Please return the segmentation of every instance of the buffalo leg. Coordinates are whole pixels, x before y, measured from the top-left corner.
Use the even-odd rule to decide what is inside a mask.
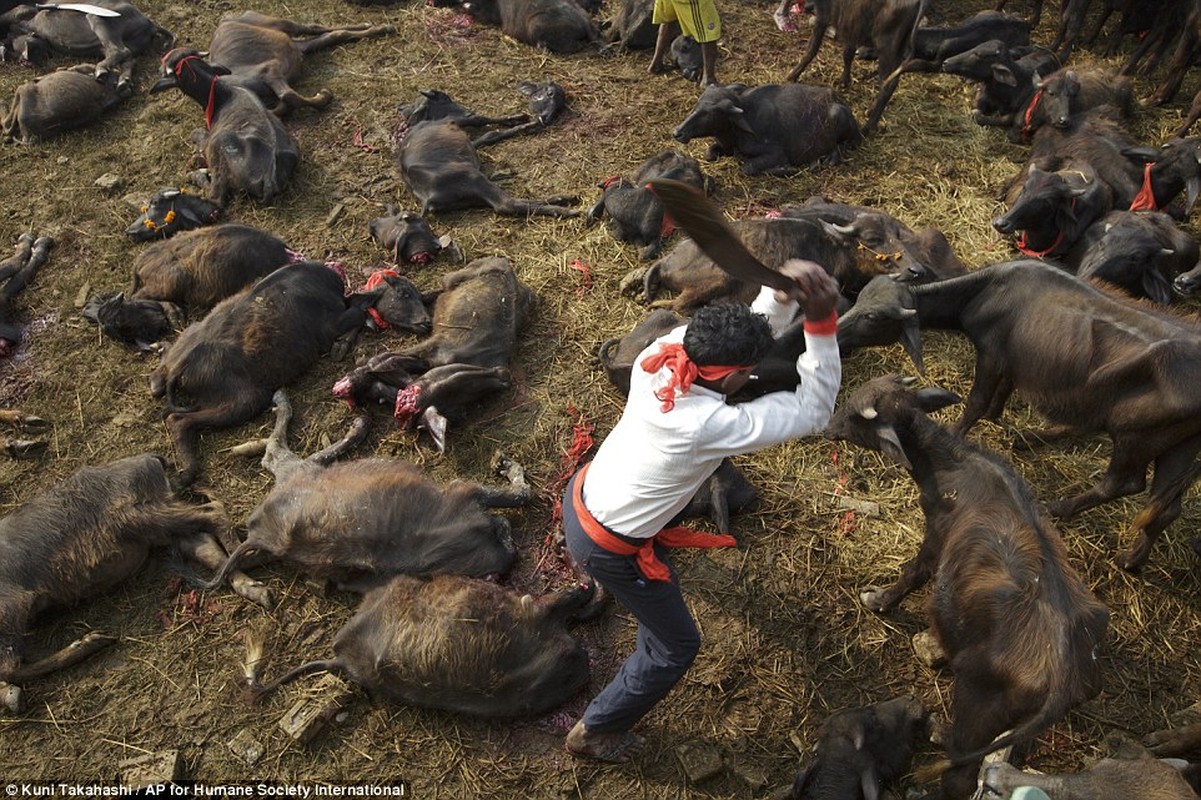
[[[337,29],[328,29],[313,38],[295,42],[300,50],[306,55],[312,52],[341,44],[368,38],[383,36],[397,32],[395,26],[389,25],[368,26],[364,27],[360,25]]]
[[[290,450],[287,444],[287,429],[292,417],[292,407],[284,390],[280,389],[273,394],[272,399],[276,420],[271,434],[266,442],[266,449],[261,463],[264,468],[271,472],[277,483],[303,464],[304,460]]]
[[[794,83],[814,59],[823,41],[828,24],[827,20],[819,15],[816,19],[806,51],[801,61],[788,75],[786,79]]]
[[[337,442],[320,451],[309,456],[306,460],[324,466],[332,463],[364,440],[369,430],[370,422],[368,415],[360,413],[351,423],[345,435]]]
[[[953,725],[947,750],[950,758],[985,747],[1010,726],[1013,711],[1008,707],[1004,694],[987,685],[988,681],[973,681],[969,676],[957,675],[953,701]],[[950,768],[941,776],[942,796],[948,800],[970,797],[975,790],[982,759],[970,763]]]
[[[977,357],[974,380],[961,418],[954,428],[957,433],[964,434],[980,419],[986,417],[990,410],[998,407],[1002,408],[1012,390],[1012,385],[986,355],[980,353]]]
[[[94,632],[86,635],[47,657],[31,663],[19,666],[13,673],[11,677],[13,681],[21,682],[53,673],[74,665],[118,641],[115,637]]]
[[[1127,551],[1120,559],[1121,566],[1128,571],[1137,571],[1144,565],[1154,544],[1164,529],[1180,516],[1182,495],[1198,477],[1198,468],[1195,464],[1197,455],[1201,448],[1201,436],[1187,441],[1156,458],[1149,500],[1132,521],[1130,531],[1135,537]]]
[[[349,31],[366,31],[374,26],[370,23],[360,23],[336,29],[316,24],[301,23],[285,18],[275,17],[253,11],[245,11],[241,15],[225,20],[279,31],[292,37],[309,36],[317,36],[338,30]],[[297,42],[299,46],[304,42]]]
[[[1157,758],[1165,758],[1183,756],[1192,756],[1201,753],[1201,723],[1171,729],[1166,729],[1153,732],[1144,737],[1143,743]]]
[[[863,135],[867,136],[874,132],[891,97],[899,83],[900,73],[889,76],[883,84],[862,130]]]
[[[520,464],[501,453],[497,453],[492,460],[492,471],[510,480],[510,487],[499,487],[479,485],[474,489],[474,496],[481,505],[490,508],[506,508],[526,506],[532,497],[531,489],[525,478],[524,468]]]
[[[177,547],[182,553],[213,571],[220,570],[229,556],[212,534],[197,534],[177,541]],[[272,603],[269,590],[264,584],[252,578],[241,570],[235,570],[230,573],[229,582],[235,593],[265,608],[272,608]]]
[[[869,610],[880,613],[892,610],[910,593],[926,584],[931,578],[942,547],[942,539],[927,529],[922,544],[917,555],[904,564],[897,580],[889,588],[865,591],[860,594],[860,599]]]
[[[1198,91],[1194,97],[1187,113],[1181,125],[1173,135],[1179,138],[1185,137],[1189,129],[1198,119],[1201,119],[1201,91]]]
[[[1057,518],[1067,519],[1080,512],[1111,500],[1144,490],[1146,483],[1146,471],[1151,459],[1143,455],[1144,450],[1136,435],[1115,439],[1113,454],[1105,473],[1095,486],[1085,492],[1047,504],[1048,511]]]
[[[14,254],[0,263],[0,281],[8,279],[17,273],[28,261],[30,257],[34,240],[33,234],[24,233],[18,238]]]
[[[843,66],[839,84],[841,89],[845,92],[850,86],[852,61],[853,63],[856,47],[849,45],[844,45],[842,50]],[[881,61],[881,69],[884,68]]]
[[[217,407],[185,412],[173,412],[166,418],[166,423],[172,434],[180,464],[180,471],[175,484],[176,489],[191,486],[199,471],[197,448],[198,430],[228,427],[253,418],[269,404],[269,398],[250,387],[233,387],[225,404]]]

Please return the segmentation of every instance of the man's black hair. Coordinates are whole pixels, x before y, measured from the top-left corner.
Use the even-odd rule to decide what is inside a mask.
[[[751,311],[749,307],[739,304],[715,304],[700,308],[688,323],[683,340],[684,350],[693,362],[701,366],[749,366],[757,364],[773,345],[773,336],[767,320],[763,315]]]

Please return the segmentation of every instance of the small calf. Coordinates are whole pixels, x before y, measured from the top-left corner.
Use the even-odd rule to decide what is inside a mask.
[[[150,20],[133,4],[119,0],[92,0],[88,4],[116,12],[115,16],[103,16],[72,8],[59,8],[54,4],[20,3],[0,16],[0,31],[5,31],[6,39],[0,47],[0,58],[8,59],[15,56],[39,65],[51,52],[78,57],[99,57],[101,61],[85,69],[99,80],[109,73],[120,97],[127,97],[133,93],[132,72],[135,58],[157,42],[166,47],[172,47],[174,34]]]
[[[227,427],[245,422],[269,407],[273,392],[302,376],[324,353],[332,351],[336,359],[348,354],[366,318],[365,309],[378,295],[358,294],[346,298],[341,277],[323,263],[310,261],[279,268],[242,292],[221,302],[202,320],[189,326],[163,355],[150,380],[151,394],[166,401],[166,424],[173,437],[180,460],[180,484],[189,486],[200,469],[195,446],[199,430]]]
[[[816,750],[812,758],[796,775],[790,796],[796,800],[875,800],[887,784],[904,774],[908,768],[916,745],[928,735],[928,715],[920,702],[912,696],[903,696],[862,708],[840,712],[828,718],[822,725]]]
[[[217,567],[226,557],[215,536],[225,524],[223,510],[218,503],[196,506],[180,502],[171,492],[161,457],[144,453],[100,466],[86,467],[42,493],[32,497],[0,521],[0,594],[0,682],[21,682],[70,666],[116,640],[94,633],[35,663],[23,664],[24,638],[36,616],[44,610],[77,604],[118,585],[138,571],[154,547],[172,545],[209,567]],[[238,572],[234,577],[234,589],[250,599],[260,599],[260,585]],[[19,691],[6,693],[11,707],[19,705]]]
[[[714,137],[716,141],[710,147],[706,158],[713,160],[722,155],[737,155],[744,160],[742,171],[748,175],[762,174],[791,175],[800,168],[821,160],[836,164],[842,158],[842,149],[856,146],[862,139],[862,132],[850,109],[841,103],[830,89],[792,84],[772,84],[750,87],[740,84],[707,86],[688,116],[671,132],[674,139],[685,143],[699,137]]]
[[[676,150],[665,150],[643,162],[632,181],[628,181],[618,176],[609,177],[601,184],[602,195],[586,214],[586,224],[591,225],[608,213],[613,234],[620,241],[641,245],[640,257],[645,260],[656,257],[661,251],[664,243],[674,230],[674,224],[647,184],[653,179],[666,178],[690,184],[709,194],[715,181],[704,174],[696,160]]]
[[[498,27],[507,35],[517,40],[553,53],[575,53],[591,45],[602,51],[605,46],[597,27],[587,12],[574,0],[461,0],[462,8],[481,22]]]
[[[421,204],[420,213],[470,208],[489,207],[498,213],[517,216],[544,215],[559,217],[577,217],[578,211],[563,207],[579,200],[573,197],[555,197],[544,201],[526,200],[514,198],[486,177],[480,167],[479,157],[460,124],[447,120],[432,120],[410,127],[400,145],[397,160],[397,169],[405,184]]]
[[[906,469],[918,485],[926,523],[922,545],[891,587],[864,592],[860,597],[869,610],[883,613],[896,607],[905,596],[934,578],[935,586],[928,602],[928,617],[955,676],[952,725],[941,789],[946,800],[968,797],[974,788],[982,757],[1014,743],[1028,742],[1076,706],[1096,696],[1101,688],[1099,653],[1108,625],[1108,609],[1091,594],[1069,563],[1059,535],[1029,488],[1006,463],[931,420],[927,414],[959,400],[958,395],[939,389],[910,391],[896,375],[872,379],[846,400],[827,426],[827,436],[878,451]]]
[[[186,314],[196,320],[219,302],[293,260],[292,253],[278,237],[251,226],[224,224],[185,232],[171,239],[153,243],[137,257],[133,265],[134,279],[129,295],[94,296],[82,314],[98,324],[105,335],[143,349],[184,325]]]
[[[589,682],[588,652],[566,629],[567,622],[588,617],[595,587],[587,585],[536,598],[490,582],[460,576],[444,575],[428,579],[400,575],[365,596],[354,616],[333,639],[334,658],[300,665],[268,685],[260,685],[253,669],[260,654],[253,648],[246,668],[247,687],[254,700],[297,678],[320,670],[342,674],[375,695],[400,703],[487,718],[534,716],[552,710],[573,697]]]
[[[269,203],[289,182],[300,157],[298,144],[276,116],[268,111],[260,96],[267,89],[266,84],[249,88],[247,81],[220,80],[229,70],[206,63],[196,50],[174,49],[164,56],[162,62],[163,77],[151,88],[152,93],[174,87],[193,99],[204,109],[206,129],[200,133],[200,143],[208,168],[207,197],[223,207],[235,191],[242,191],[260,203]]]
[[[246,10],[239,17],[222,17],[214,31],[208,52],[208,60],[211,65],[228,69],[231,81],[245,81],[257,90],[264,85],[269,89],[269,96],[259,95],[269,110],[281,115],[300,106],[323,108],[334,98],[331,91],[324,88],[312,96],[301,95],[290,84],[300,76],[303,58],[310,53],[343,43],[395,33],[395,26],[364,23],[337,28],[313,24],[305,24]]]
[[[41,76],[18,87],[8,110],[0,120],[0,131],[8,141],[28,143],[41,139],[50,139],[64,132],[94,123],[117,105],[121,99],[116,90],[115,78],[108,72],[96,79],[90,65],[80,65]]]
[[[366,433],[357,425],[346,439],[305,461],[287,448],[286,437],[292,410],[284,391],[274,394],[276,421],[262,464],[275,476],[275,488],[249,516],[246,536],[204,588],[217,588],[253,554],[264,554],[295,564],[306,574],[356,592],[367,592],[399,574],[423,576],[445,573],[494,578],[507,574],[517,555],[507,519],[488,510],[525,505],[532,497],[520,466],[505,459],[498,465],[511,480],[510,487],[490,487],[462,480],[439,486],[414,464],[392,459],[375,458],[331,463]]]
[[[1029,786],[1041,789],[1054,800],[1098,800],[1102,798],[1120,798],[1124,800],[1195,800],[1198,796],[1177,767],[1165,761],[1144,755],[1132,758],[1105,758],[1079,773],[1047,774],[1023,771],[1007,763],[991,765],[985,768],[981,776],[982,800],[1004,800],[1019,786]]]

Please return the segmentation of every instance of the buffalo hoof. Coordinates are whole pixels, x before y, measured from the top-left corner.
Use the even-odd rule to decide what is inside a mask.
[[[933,634],[929,631],[922,631],[914,635],[912,643],[915,654],[920,662],[931,668],[938,668],[946,663],[946,654],[941,645]]]
[[[1145,534],[1140,534],[1137,540],[1118,560],[1119,566],[1125,571],[1136,574],[1141,571],[1149,557],[1152,543]]]
[[[0,682],[0,704],[12,714],[20,714],[23,710],[23,699],[21,687],[11,684]]]
[[[273,603],[270,591],[266,585],[256,580],[247,580],[249,581],[234,585],[235,592],[240,596],[266,609],[272,609]]]
[[[883,600],[884,589],[869,589],[860,593],[860,600],[868,610],[878,613],[885,609],[885,604]]]

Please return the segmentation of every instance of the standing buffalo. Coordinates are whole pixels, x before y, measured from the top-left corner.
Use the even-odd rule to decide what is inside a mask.
[[[861,130],[851,111],[829,89],[793,84],[770,84],[749,88],[742,84],[708,86],[703,92],[693,110],[671,135],[682,143],[701,137],[713,137],[717,140],[709,147],[708,159],[713,160],[722,155],[736,155],[744,159],[742,170],[747,175],[763,174],[790,175],[799,168],[824,159],[834,164],[841,159],[843,148],[856,146],[862,139]]]
[[[1099,653],[1108,625],[1108,609],[1093,597],[1068,562],[1061,539],[1027,485],[1002,461],[932,421],[927,414],[959,400],[957,395],[935,388],[911,392],[896,375],[871,380],[848,398],[827,427],[828,436],[880,452],[906,469],[918,485],[926,526],[919,553],[903,565],[899,578],[889,588],[863,592],[861,599],[871,611],[882,612],[895,608],[907,594],[933,580],[927,611],[931,626],[954,674],[953,718],[942,785],[944,800],[964,800],[975,787],[982,757],[1011,744],[1029,741],[1076,706],[1101,692]]]
[[[1195,461],[1201,449],[1201,404],[1192,388],[1201,377],[1201,326],[1191,320],[1150,309],[1134,300],[1118,297],[1046,263],[1029,260],[990,265],[967,275],[922,286],[907,286],[877,277],[861,293],[854,307],[840,318],[838,338],[844,353],[855,347],[901,342],[921,370],[920,329],[948,329],[964,332],[976,350],[975,379],[957,430],[963,433],[982,417],[998,418],[1015,389],[1054,424],[1033,437],[1046,441],[1074,433],[1107,432],[1113,441],[1113,453],[1105,472],[1094,486],[1047,505],[1054,516],[1065,519],[1089,508],[1144,490],[1152,463],[1155,471],[1147,501],[1130,525],[1131,545],[1118,561],[1126,569],[1137,572],[1145,563],[1158,536],[1180,515],[1183,494],[1198,476]]]
[[[843,67],[840,85],[844,91],[850,87],[851,67],[855,52],[860,46],[872,47],[877,56],[880,91],[863,128],[863,135],[870,135],[877,126],[885,108],[898,84],[903,65],[913,54],[914,37],[926,9],[928,0],[813,0],[815,20],[808,46],[802,59],[786,78],[795,82],[816,56],[829,26],[833,28],[842,47]],[[786,17],[786,13],[793,0],[782,0],[775,14],[778,24]]]

